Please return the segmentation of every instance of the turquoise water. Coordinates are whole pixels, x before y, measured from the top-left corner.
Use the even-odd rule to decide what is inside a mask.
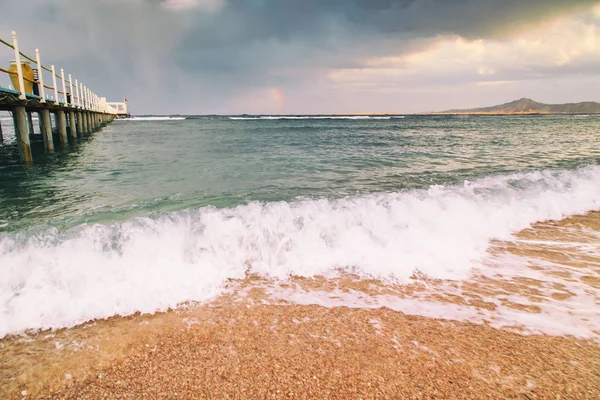
[[[439,185],[452,185],[490,175],[555,168],[570,170],[589,164],[597,164],[600,158],[600,116],[406,116],[405,118],[352,120],[344,119],[259,120],[232,120],[226,117],[209,117],[168,121],[116,121],[89,139],[50,156],[37,149],[34,166],[24,166],[18,161],[14,143],[2,146],[0,152],[0,230],[9,231],[47,224],[63,230],[83,223],[106,223],[159,212],[192,209],[211,205],[219,208],[230,207],[251,202],[293,201],[299,198],[337,198],[366,193],[393,192]]]
[[[443,280],[462,280],[489,267],[490,242],[510,239],[513,234],[542,220],[559,220],[567,216],[600,209],[600,116],[406,116],[402,118],[306,118],[200,117],[177,120],[117,120],[95,134],[48,155],[34,142],[34,165],[21,164],[7,118],[1,119],[7,140],[0,150],[0,336],[29,329],[68,327],[96,318],[169,309],[187,301],[206,301],[222,293],[224,283],[254,274],[269,279],[284,280],[292,276],[331,276],[348,271],[359,277],[397,283],[411,282],[416,273]],[[520,263],[512,259],[510,269],[519,271]]]

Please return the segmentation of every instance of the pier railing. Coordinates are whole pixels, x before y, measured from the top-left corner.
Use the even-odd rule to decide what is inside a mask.
[[[9,88],[2,88],[2,92],[13,92],[20,100],[35,99],[42,103],[51,103],[71,107],[76,107],[81,110],[92,111],[107,114],[118,114],[114,108],[107,105],[107,99],[98,95],[76,79],[72,78],[71,74],[65,75],[65,71],[61,67],[59,76],[54,65],[49,67],[42,64],[39,50],[35,49],[35,59],[20,51],[17,35],[13,30],[11,43],[0,38],[0,43],[14,50],[14,63],[17,67],[12,70],[0,67],[0,71],[16,78],[19,87]],[[24,59],[36,66],[37,74],[33,79],[25,76],[23,69]],[[25,82],[32,84],[34,88],[34,93],[27,93]],[[45,84],[44,73],[49,73],[52,85]]]

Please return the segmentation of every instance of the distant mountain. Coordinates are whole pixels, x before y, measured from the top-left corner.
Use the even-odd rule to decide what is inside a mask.
[[[589,114],[600,113],[600,103],[594,102],[586,102],[562,104],[546,104],[537,102],[527,98],[521,98],[521,99],[495,106],[469,109],[459,109],[444,111],[440,113],[459,114]]]

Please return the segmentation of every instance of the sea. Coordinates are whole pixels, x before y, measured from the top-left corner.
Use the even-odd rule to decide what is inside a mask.
[[[251,280],[265,290],[265,302],[370,308],[387,307],[403,313],[492,324],[524,332],[599,338],[600,318],[600,115],[539,115],[237,116],[138,117],[113,121],[100,131],[45,154],[38,138],[33,144],[34,164],[20,163],[10,116],[0,118],[5,138],[0,147],[0,337],[32,331],[73,327],[88,321],[138,313],[154,313],[192,304],[207,304],[227,292],[245,296],[243,282]]]

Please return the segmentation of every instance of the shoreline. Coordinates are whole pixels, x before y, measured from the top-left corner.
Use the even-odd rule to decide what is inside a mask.
[[[457,398],[553,398],[557,394],[567,398],[597,398],[600,394],[600,330],[594,327],[600,319],[596,305],[600,303],[600,258],[596,248],[600,222],[600,212],[596,211],[556,221],[544,221],[516,234],[513,240],[492,242],[489,253],[501,262],[488,275],[475,271],[470,281],[443,281],[414,276],[411,284],[390,284],[346,274],[336,279],[292,277],[289,282],[274,282],[255,276],[231,282],[223,295],[206,304],[187,303],[166,312],[90,321],[72,328],[10,336],[0,339],[0,392],[4,398],[97,398],[108,395],[120,398]],[[507,268],[503,257],[525,258],[528,263]],[[588,310],[571,308],[586,298]],[[400,307],[378,300],[398,298]],[[349,303],[347,295],[362,302]],[[409,301],[413,308],[403,308]]]

